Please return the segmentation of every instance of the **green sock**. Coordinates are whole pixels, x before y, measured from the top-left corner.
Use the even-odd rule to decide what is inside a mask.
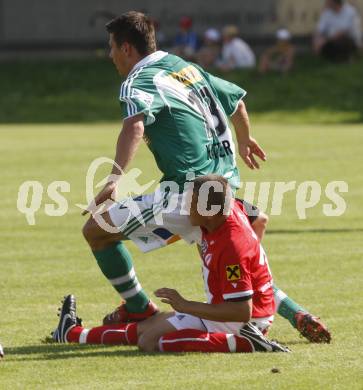
[[[277,311],[277,313],[289,321],[294,328],[296,328],[296,321],[295,316],[298,311],[306,312],[306,310],[291,299],[281,290],[275,285],[273,287],[275,300]]]
[[[116,290],[126,302],[126,307],[127,311],[136,313],[143,312],[148,305],[149,299],[145,292],[142,288],[136,276],[130,253],[121,241],[102,250],[92,252],[93,253],[102,272]]]

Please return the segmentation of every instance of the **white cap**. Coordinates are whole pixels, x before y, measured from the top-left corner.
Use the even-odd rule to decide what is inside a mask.
[[[220,40],[221,36],[220,32],[217,30],[213,28],[209,28],[211,29],[206,30],[204,34],[204,37],[209,40],[216,42],[218,42]]]
[[[291,38],[291,33],[286,29],[279,29],[276,34],[277,39],[280,40],[290,40]]]

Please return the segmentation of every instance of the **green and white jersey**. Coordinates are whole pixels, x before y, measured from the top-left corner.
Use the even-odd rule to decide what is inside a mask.
[[[179,57],[162,51],[157,51],[141,60],[132,70],[121,86],[120,101],[125,119],[144,112],[145,140],[155,158],[157,164],[163,175],[162,181],[174,181],[183,189],[187,173],[192,172],[197,176],[213,173],[222,175],[228,180],[233,188],[237,188],[239,184],[239,176],[235,160],[235,147],[227,118],[233,114],[237,107],[239,101],[245,96],[246,92],[238,86],[209,74],[196,65],[185,61]]]

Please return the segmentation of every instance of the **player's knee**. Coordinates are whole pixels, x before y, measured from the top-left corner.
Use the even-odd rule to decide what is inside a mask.
[[[143,334],[138,340],[138,347],[141,351],[150,353],[159,351],[158,343],[158,339],[154,337],[150,336],[146,334]]]
[[[258,216],[256,220],[254,221],[253,226],[254,227],[258,228],[258,230],[266,230],[269,219],[269,217],[265,214],[261,212]]]
[[[82,233],[86,241],[88,242],[92,241],[93,235],[93,230],[94,230],[92,226],[92,222],[91,217],[84,225],[82,229]]]
[[[266,227],[269,221],[269,217],[264,213],[261,212],[258,218],[258,219],[262,225]]]
[[[96,222],[91,218],[88,220],[83,227],[82,232],[85,239],[88,243],[92,249],[99,245],[103,239],[104,238],[102,234],[100,234],[100,229]]]
[[[267,215],[261,212],[258,216],[256,220],[252,223],[252,226],[260,241],[262,241],[269,219]]]

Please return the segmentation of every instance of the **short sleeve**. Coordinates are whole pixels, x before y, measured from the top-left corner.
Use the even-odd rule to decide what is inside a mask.
[[[119,98],[124,119],[143,113],[145,116],[144,122],[146,126],[151,124],[155,122],[155,116],[164,108],[164,104],[161,98],[156,89],[148,91],[145,89],[134,87],[125,86],[126,82],[122,84]]]
[[[218,99],[222,105],[225,112],[228,116],[232,116],[235,112],[241,99],[245,97],[247,93],[246,91],[235,84],[207,73],[207,77],[209,83],[216,93]]]
[[[221,276],[220,283],[221,292],[224,300],[236,300],[249,299],[253,296],[253,292],[249,262],[248,257],[242,255],[238,249],[238,245],[231,245],[228,249],[224,250],[219,262],[220,267],[219,272]]]

